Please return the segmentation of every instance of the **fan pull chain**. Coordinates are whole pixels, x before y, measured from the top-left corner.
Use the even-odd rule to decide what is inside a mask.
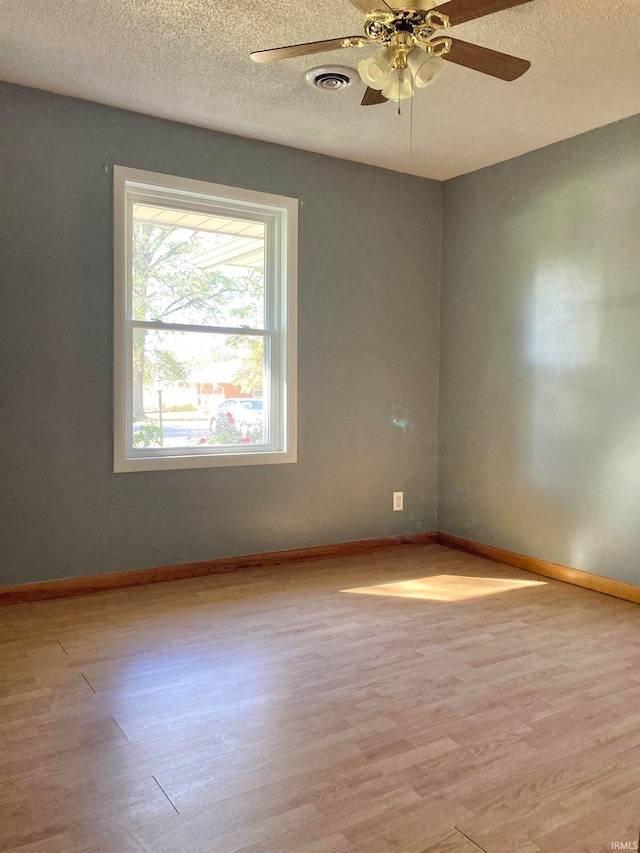
[[[414,97],[411,97],[410,102],[411,100],[410,107],[410,138],[409,155],[409,159],[412,160],[413,138],[413,107]]]

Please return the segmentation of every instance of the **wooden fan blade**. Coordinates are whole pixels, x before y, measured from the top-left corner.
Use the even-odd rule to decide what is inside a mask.
[[[375,11],[393,12],[393,8],[384,1],[386,0],[348,0],[364,14],[367,15]]]
[[[387,102],[387,98],[382,95],[381,91],[368,87],[367,87],[361,102],[361,105],[366,106],[371,105],[375,105]]]
[[[254,52],[250,54],[252,60],[257,63],[267,63],[283,59],[296,57],[341,49],[345,47],[344,42],[349,39],[355,39],[362,40],[363,36],[352,36],[327,40],[300,44]]]
[[[435,7],[435,11],[445,14],[449,17],[450,25],[452,26],[526,3],[532,0],[451,0]]]
[[[512,81],[523,75],[532,64],[528,61],[483,47],[456,39],[451,39],[451,50],[441,57],[446,60],[506,81]]]

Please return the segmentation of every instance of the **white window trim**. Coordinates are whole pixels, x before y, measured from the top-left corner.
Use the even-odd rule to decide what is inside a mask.
[[[114,166],[114,473],[142,471],[289,463],[297,462],[297,225],[298,201],[291,198],[119,166]],[[276,231],[274,258],[266,259],[275,283],[271,337],[280,341],[280,359],[269,362],[277,375],[272,381],[272,422],[278,443],[227,448],[209,446],[182,448],[166,448],[149,451],[127,447],[132,419],[130,342],[134,321],[130,318],[132,205],[130,198],[135,195],[175,204],[178,199],[181,206],[191,206],[215,212],[216,206],[223,204],[227,215],[231,206],[239,214],[272,222]]]

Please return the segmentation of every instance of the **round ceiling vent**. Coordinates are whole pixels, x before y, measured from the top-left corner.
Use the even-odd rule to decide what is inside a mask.
[[[345,66],[323,66],[313,68],[306,72],[305,77],[308,84],[316,88],[329,91],[334,91],[345,88],[350,85],[356,75],[356,70]]]

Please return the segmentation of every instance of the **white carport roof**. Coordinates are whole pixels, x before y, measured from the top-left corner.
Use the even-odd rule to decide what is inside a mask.
[[[199,213],[141,204],[134,204],[133,210],[134,220],[164,225],[169,225],[211,233],[233,236],[233,238],[200,254],[194,261],[205,269],[212,269],[220,265],[230,265],[257,268],[264,267],[264,226],[259,223],[238,219],[207,215]]]

